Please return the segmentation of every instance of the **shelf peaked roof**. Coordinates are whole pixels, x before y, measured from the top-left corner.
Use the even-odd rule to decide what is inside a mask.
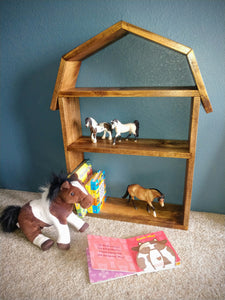
[[[123,21],[120,21],[85,42],[64,55],[62,56],[51,104],[51,109],[55,111],[58,107],[57,100],[61,91],[64,91],[75,87],[81,64],[82,61],[104,48],[130,33],[156,43],[185,55],[186,55],[189,65],[196,83],[203,106],[206,112],[209,113],[213,111],[196,59],[194,52],[191,48],[177,42],[171,40],[159,35],[146,30]]]

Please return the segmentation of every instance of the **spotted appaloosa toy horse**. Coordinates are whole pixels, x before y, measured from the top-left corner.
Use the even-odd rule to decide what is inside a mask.
[[[131,184],[133,185],[128,185],[126,192],[122,198],[126,198],[129,195],[128,203],[132,199],[133,204],[135,209],[137,209],[134,203],[134,197],[135,197],[142,201],[146,201],[147,203],[147,211],[150,212],[150,206],[153,210],[153,216],[156,217],[156,214],[155,209],[152,203],[155,198],[158,198],[159,203],[161,207],[164,207],[164,200],[165,196],[158,190],[153,188],[147,189],[146,189],[141,186],[137,184]]]
[[[124,133],[129,132],[128,136],[125,138],[128,139],[132,133],[135,137],[135,141],[137,141],[137,137],[139,136],[139,122],[140,121],[136,120],[132,123],[122,124],[119,120],[115,119],[111,121],[112,129],[115,129],[116,134],[113,140],[113,146],[114,144],[115,146],[117,137],[120,137],[120,140],[118,141],[121,141],[121,133]]]
[[[85,125],[88,129],[89,126],[91,133],[91,139],[93,143],[96,143],[97,141],[97,133],[99,133],[104,132],[102,138],[103,139],[107,138],[106,137],[106,133],[108,133],[108,139],[111,140],[112,140],[112,128],[111,124],[106,122],[99,123],[98,124],[96,120],[91,117],[87,117],[85,120]]]
[[[79,203],[84,208],[90,207],[93,203],[93,198],[87,191],[82,183],[78,179],[76,176],[71,176],[69,179],[65,176],[54,176],[52,181],[49,187],[42,188],[42,195],[41,199],[31,201],[22,206],[8,206],[3,212],[0,218],[0,222],[2,226],[3,231],[8,232],[12,232],[19,227],[25,235],[29,241],[39,247],[44,251],[49,249],[55,242],[43,234],[42,234],[41,230],[45,227],[53,225],[56,227],[58,233],[57,246],[61,249],[66,250],[70,248],[70,235],[69,228],[67,224],[68,223],[72,225],[81,232],[85,231],[89,225],[72,212],[75,203]]]

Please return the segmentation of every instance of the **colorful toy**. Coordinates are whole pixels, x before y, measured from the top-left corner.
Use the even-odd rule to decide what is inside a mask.
[[[105,172],[99,170],[99,171],[93,174],[89,180],[85,185],[85,187],[89,193],[94,199],[94,201],[93,205],[86,209],[85,211],[81,209],[80,204],[75,204],[76,210],[78,215],[83,217],[87,212],[90,213],[99,213],[102,208],[104,203],[106,200],[106,191],[105,176]]]
[[[69,223],[81,232],[85,231],[89,225],[86,223],[72,212],[75,203],[79,203],[83,208],[87,208],[93,204],[93,198],[87,191],[81,181],[74,175],[69,178],[65,176],[57,176],[55,175],[49,186],[42,189],[42,195],[41,199],[31,201],[27,203],[22,207],[18,206],[8,206],[3,212],[0,218],[0,222],[4,232],[12,232],[19,227],[23,232],[29,241],[39,247],[44,251],[49,249],[54,244],[53,240],[42,234],[41,230],[43,227],[47,227],[53,225],[56,227],[58,233],[57,246],[61,249],[66,250],[70,248],[70,233],[67,223]]]
[[[120,137],[120,140],[118,141],[121,141],[121,133],[124,133],[129,132],[128,136],[126,137],[127,141],[128,139],[131,135],[132,133],[135,137],[135,143],[137,140],[138,135],[139,137],[139,122],[140,121],[136,120],[132,123],[122,124],[119,120],[115,119],[111,121],[112,129],[115,129],[116,134],[113,140],[113,146],[114,144],[115,146],[117,137]]]
[[[93,175],[85,186],[88,191],[92,196],[94,199],[94,204],[87,209],[88,213],[99,213],[103,205],[106,200],[106,191],[105,176],[105,172],[100,170]]]
[[[108,134],[108,139],[111,140],[112,140],[112,129],[111,124],[106,122],[99,123],[98,124],[96,120],[90,117],[87,117],[85,120],[85,125],[88,129],[89,126],[91,133],[91,139],[93,143],[96,143],[97,141],[97,133],[105,132],[104,133],[101,139],[105,139],[106,135],[107,132]]]
[[[89,179],[92,175],[93,174],[92,165],[90,161],[90,160],[87,159],[83,161],[79,164],[77,168],[75,168],[72,172],[68,177],[69,177],[74,174],[76,174],[77,175],[79,180],[85,185]],[[80,204],[81,203],[75,203],[75,206],[77,214],[80,217],[84,217],[87,213],[87,209],[82,207]]]
[[[164,207],[164,200],[165,196],[157,189],[152,188],[148,189],[146,189],[141,186],[137,184],[131,184],[133,185],[128,185],[126,192],[122,198],[127,198],[125,197],[129,196],[128,203],[132,199],[133,204],[135,209],[137,209],[137,208],[134,203],[134,197],[135,197],[142,201],[146,201],[147,203],[147,211],[150,212],[150,206],[153,210],[153,216],[156,217],[156,214],[155,209],[152,203],[155,198],[158,198],[159,203],[161,207]]]
[[[75,173],[78,177],[79,180],[84,184],[85,184],[93,173],[91,161],[87,159],[83,161],[82,162],[82,163],[78,165],[78,167],[73,170],[68,176],[69,177]]]

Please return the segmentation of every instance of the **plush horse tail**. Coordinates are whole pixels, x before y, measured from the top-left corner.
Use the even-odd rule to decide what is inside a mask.
[[[2,230],[5,232],[12,232],[16,230],[18,228],[16,224],[17,224],[18,220],[18,216],[20,212],[21,208],[20,206],[9,206],[5,208],[5,209],[2,213],[0,218],[0,222],[2,227]]]
[[[129,185],[128,185],[125,193],[122,197],[124,200],[129,194],[128,189]]]
[[[135,120],[134,123],[136,126],[136,137],[140,136],[139,135],[139,121],[137,120]]]

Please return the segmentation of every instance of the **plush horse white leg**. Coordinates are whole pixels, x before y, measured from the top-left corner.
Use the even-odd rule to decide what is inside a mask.
[[[75,227],[75,228],[81,232],[85,231],[89,225],[80,218],[77,216],[72,212],[67,218],[67,222]]]
[[[58,248],[65,250],[68,250],[70,247],[70,235],[69,228],[67,224],[61,224],[58,222],[54,224],[57,230],[58,234],[57,244]]]
[[[55,242],[44,235],[43,234],[39,234],[33,241],[33,244],[37,246],[43,250],[48,250],[54,243]]]

